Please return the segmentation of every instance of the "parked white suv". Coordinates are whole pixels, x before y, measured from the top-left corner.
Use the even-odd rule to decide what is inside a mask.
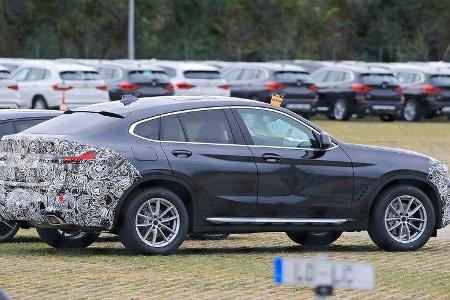
[[[166,72],[169,77],[174,88],[174,95],[195,96],[201,95],[224,96],[230,96],[230,89],[225,79],[221,78],[221,74],[217,68],[206,64],[185,62],[165,61],[147,61],[161,68]]]
[[[18,86],[16,82],[10,78],[10,73],[8,69],[4,66],[0,66],[0,108],[20,108],[20,102],[21,98]]]
[[[21,95],[21,107],[42,109],[51,108],[59,108],[63,109],[102,102],[109,101],[109,95],[105,83],[99,76],[97,71],[93,68],[75,64],[67,64],[52,62],[45,62],[41,63],[31,62],[23,65],[14,71],[12,78],[17,81]]]

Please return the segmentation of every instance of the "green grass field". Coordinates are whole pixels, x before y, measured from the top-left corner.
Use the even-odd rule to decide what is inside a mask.
[[[129,254],[115,237],[106,235],[86,250],[58,250],[50,248],[39,240],[34,230],[22,230],[12,243],[0,245],[0,285],[15,299],[27,298],[32,299],[48,298],[55,299],[91,298],[138,299],[156,298],[163,299],[312,299],[313,293],[308,289],[273,285],[272,262],[276,256],[310,257],[316,253],[306,250],[290,241],[283,233],[233,235],[225,241],[186,241],[177,254],[170,256],[142,256]],[[377,289],[369,292],[337,290],[335,296],[340,299],[390,299],[450,299],[450,240],[433,239],[421,250],[411,253],[387,253],[380,250],[364,235],[346,234],[332,246],[324,251],[330,258],[358,262],[369,262],[375,265],[377,277]],[[450,122],[430,122],[407,124],[402,122],[388,123],[365,121],[338,122],[318,120],[317,124],[342,141],[399,147],[422,152],[450,164]]]

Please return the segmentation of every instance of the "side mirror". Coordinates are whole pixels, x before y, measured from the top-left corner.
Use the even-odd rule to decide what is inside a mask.
[[[331,138],[331,137],[328,133],[324,132],[321,132],[319,137],[320,149],[327,149],[332,147],[333,145]]]

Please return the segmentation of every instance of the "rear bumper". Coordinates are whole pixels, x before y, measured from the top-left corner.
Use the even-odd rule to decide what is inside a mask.
[[[284,107],[287,109],[298,112],[313,114],[316,112],[316,107],[317,105],[314,99],[287,99],[285,98],[282,103],[282,107]]]
[[[403,110],[403,104],[398,101],[369,101],[362,103],[358,104],[356,109],[358,114],[366,114],[378,116],[383,115],[400,115],[402,108]]]
[[[0,104],[0,109],[14,109],[21,108],[21,106],[19,102],[11,102],[1,101]]]
[[[428,108],[429,111],[433,112],[437,115],[450,115],[450,101],[448,102],[433,102],[429,103]]]

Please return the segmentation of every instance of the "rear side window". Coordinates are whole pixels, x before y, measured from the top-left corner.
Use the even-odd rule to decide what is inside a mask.
[[[184,71],[183,73],[185,78],[190,79],[220,79],[220,72],[216,71]]]
[[[159,118],[157,118],[140,123],[134,128],[133,133],[141,137],[153,140],[158,140],[159,138]]]
[[[63,71],[65,72],[60,72],[60,78],[64,80],[100,80],[100,78],[99,74],[95,71]]]
[[[441,86],[450,86],[450,75],[433,75],[429,78],[431,78],[431,82],[436,85]]]
[[[410,72],[400,72],[397,74],[397,78],[400,84],[410,84],[420,82],[422,78],[420,75],[421,74]]]
[[[49,119],[27,119],[25,120],[18,120],[13,122],[17,132],[20,132],[26,130],[31,127],[35,126]]]
[[[233,144],[234,142],[230,127],[224,111],[220,109],[215,110],[209,110],[184,113],[178,114],[184,130],[186,134],[186,138],[188,142],[212,143],[223,144]]]
[[[9,71],[3,70],[1,71],[0,72],[0,79],[8,79],[10,75]]]
[[[178,116],[176,115],[169,115],[171,116],[166,116],[162,118],[162,125],[161,136],[162,134],[161,140],[166,141],[171,141],[186,142],[186,138]]]
[[[15,134],[16,132],[14,127],[11,122],[7,121],[9,122],[0,122],[0,138],[1,138],[6,135]]]
[[[99,68],[98,71],[100,77],[105,80],[111,80],[120,78],[120,71],[114,68]]]
[[[133,81],[150,81],[154,80],[165,81],[169,81],[169,79],[166,73],[161,71],[143,70],[133,70],[135,71],[130,71],[128,74],[129,79]]]
[[[363,84],[372,85],[380,85],[384,83],[392,85],[397,85],[398,83],[397,79],[396,78],[393,74],[361,74],[361,81]]]
[[[275,79],[279,81],[285,82],[289,82],[304,81],[309,79],[309,74],[305,72],[282,71],[277,71],[279,72],[275,72]]]

